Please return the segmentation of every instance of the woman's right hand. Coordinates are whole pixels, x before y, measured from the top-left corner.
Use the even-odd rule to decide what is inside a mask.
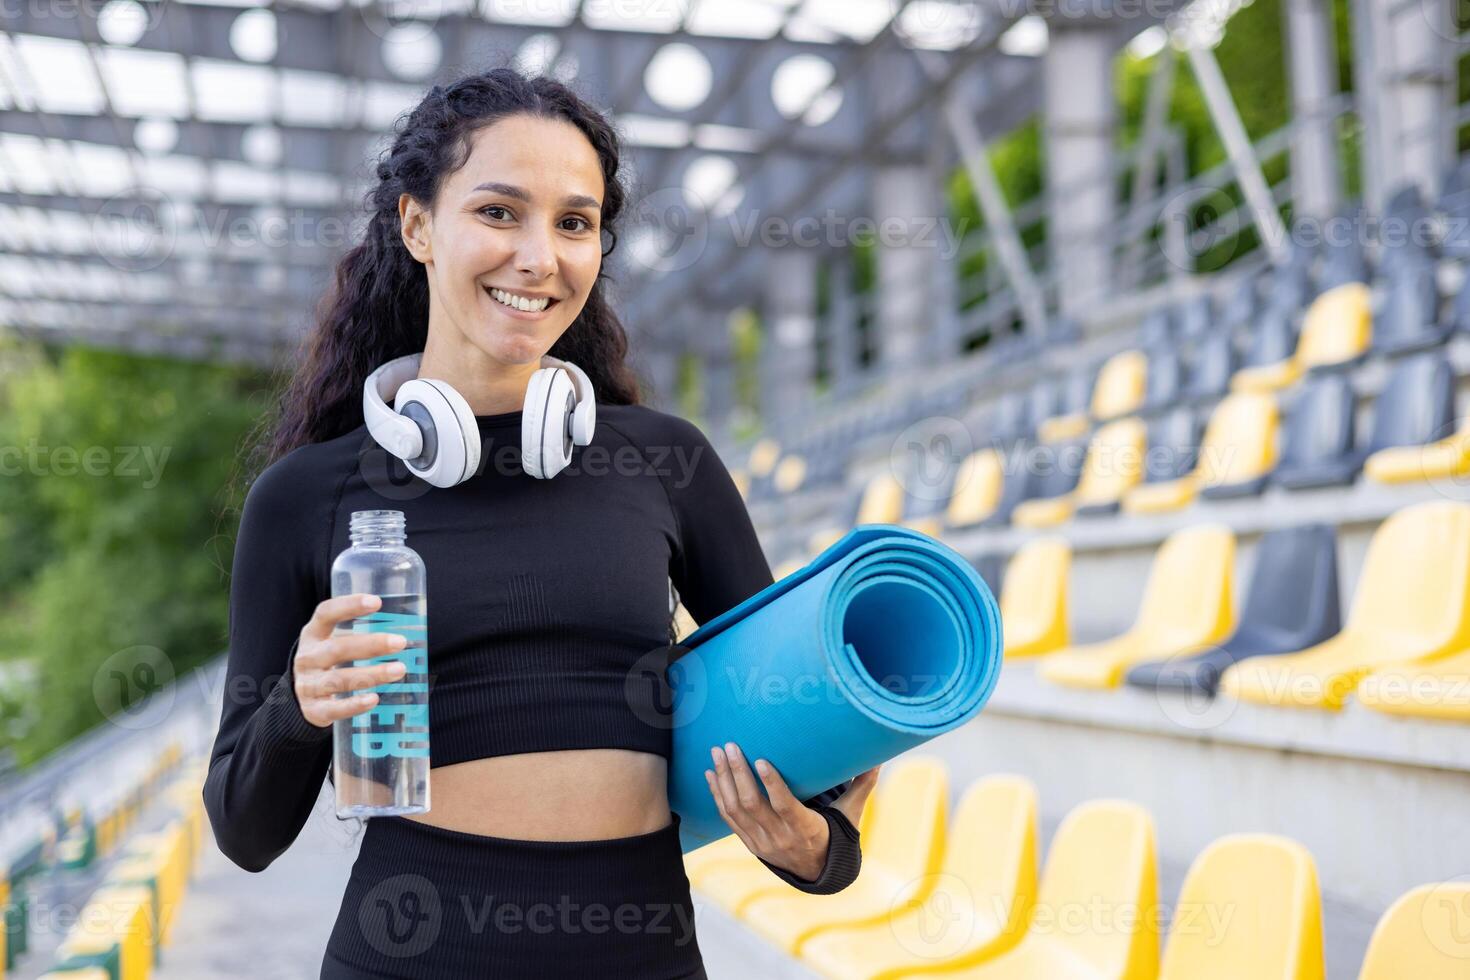
[[[334,697],[338,692],[357,691],[400,679],[406,673],[406,664],[397,660],[364,667],[336,667],[341,662],[375,658],[404,649],[408,642],[402,635],[391,633],[333,634],[337,624],[366,614],[380,607],[381,599],[371,594],[355,593],[324,600],[317,605],[311,619],[302,629],[294,662],[294,690],[303,715],[311,724],[328,728],[334,721],[354,716],[371,709],[378,702],[377,694],[369,691],[344,698]]]

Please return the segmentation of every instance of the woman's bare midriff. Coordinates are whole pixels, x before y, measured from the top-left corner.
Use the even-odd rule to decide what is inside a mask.
[[[479,759],[430,769],[430,811],[408,817],[442,828],[483,835],[526,840],[597,840],[639,835],[665,828],[673,821],[667,798],[667,761],[660,755],[630,750],[596,748],[517,754]]]

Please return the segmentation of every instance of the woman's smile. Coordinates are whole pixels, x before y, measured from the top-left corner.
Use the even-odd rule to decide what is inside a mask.
[[[543,320],[560,302],[556,297],[540,296],[482,285],[482,289],[492,302],[506,314],[515,318],[529,320]]]

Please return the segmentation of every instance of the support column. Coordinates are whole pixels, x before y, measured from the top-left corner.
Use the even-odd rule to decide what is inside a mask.
[[[703,414],[711,428],[723,435],[730,431],[736,404],[735,372],[728,314],[721,310],[700,311],[695,318],[692,335],[700,355],[700,373],[703,395]]]
[[[923,164],[881,165],[874,174],[872,210],[878,236],[876,290],[878,331],[878,360],[884,372],[901,372],[916,367],[927,356],[933,313],[930,304],[939,244],[934,222],[945,215],[940,189],[929,167]]]
[[[828,259],[828,299],[827,312],[828,368],[832,393],[841,398],[853,390],[860,372],[860,356],[856,305],[854,301],[850,252],[843,250],[833,252]]]
[[[1045,94],[1044,103],[1047,165],[1048,231],[1054,278],[1058,281],[1061,311],[1065,315],[1078,315],[1110,291],[1112,276],[1111,254],[1116,211],[1114,161],[1115,106],[1113,96],[1114,39],[1105,27],[1051,20],[1049,46],[1044,58]]]
[[[768,426],[779,426],[787,422],[810,398],[815,370],[816,300],[816,267],[819,252],[813,248],[792,246],[778,251],[772,250],[767,261],[768,276],[761,348],[761,413]]]
[[[1450,122],[1455,93],[1453,22],[1449,0],[1419,0],[1413,3],[1386,3],[1381,0],[1354,0],[1355,74],[1358,91],[1368,93],[1364,108],[1364,150],[1370,207],[1380,210],[1389,197],[1409,181],[1417,184],[1430,202],[1436,197],[1444,170],[1454,158],[1454,135]]]
[[[1341,193],[1335,120],[1331,117],[1331,104],[1337,93],[1337,64],[1331,13],[1327,0],[1286,0],[1284,8],[1293,109],[1297,129],[1291,145],[1291,170],[1295,215],[1320,219],[1327,219],[1338,209]]]

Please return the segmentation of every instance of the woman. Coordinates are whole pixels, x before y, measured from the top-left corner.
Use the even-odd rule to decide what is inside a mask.
[[[329,569],[355,510],[399,508],[428,575],[432,809],[421,814],[370,819],[323,960],[321,977],[703,977],[678,829],[665,792],[672,735],[626,694],[636,660],[671,640],[671,585],[696,621],[706,621],[770,584],[773,578],[735,485],[700,429],[643,405],[625,359],[627,338],[604,293],[602,262],[624,204],[617,140],[607,121],[560,83],[499,68],[432,89],[407,118],[378,168],[366,238],[340,261],[333,292],[283,400],[266,467],[251,486],[243,509],[233,568],[227,696],[203,794],[219,847],[246,870],[262,871],[299,835],[329,769],[332,721],[370,710],[374,694],[334,697],[396,679],[388,666],[338,667],[390,651],[385,634],[331,637],[334,624],[378,607],[376,596],[329,597]],[[854,880],[860,860],[856,823],[877,768],[800,804],[773,768],[728,744],[710,747],[709,788],[726,823],[778,878],[813,894],[837,891]],[[471,406],[484,448],[478,472],[450,488],[428,487],[375,445],[362,420],[362,383],[379,364],[422,350],[419,376],[446,380]],[[549,481],[530,478],[515,462],[528,381],[546,353],[583,368],[597,396],[596,433],[571,466]]]

